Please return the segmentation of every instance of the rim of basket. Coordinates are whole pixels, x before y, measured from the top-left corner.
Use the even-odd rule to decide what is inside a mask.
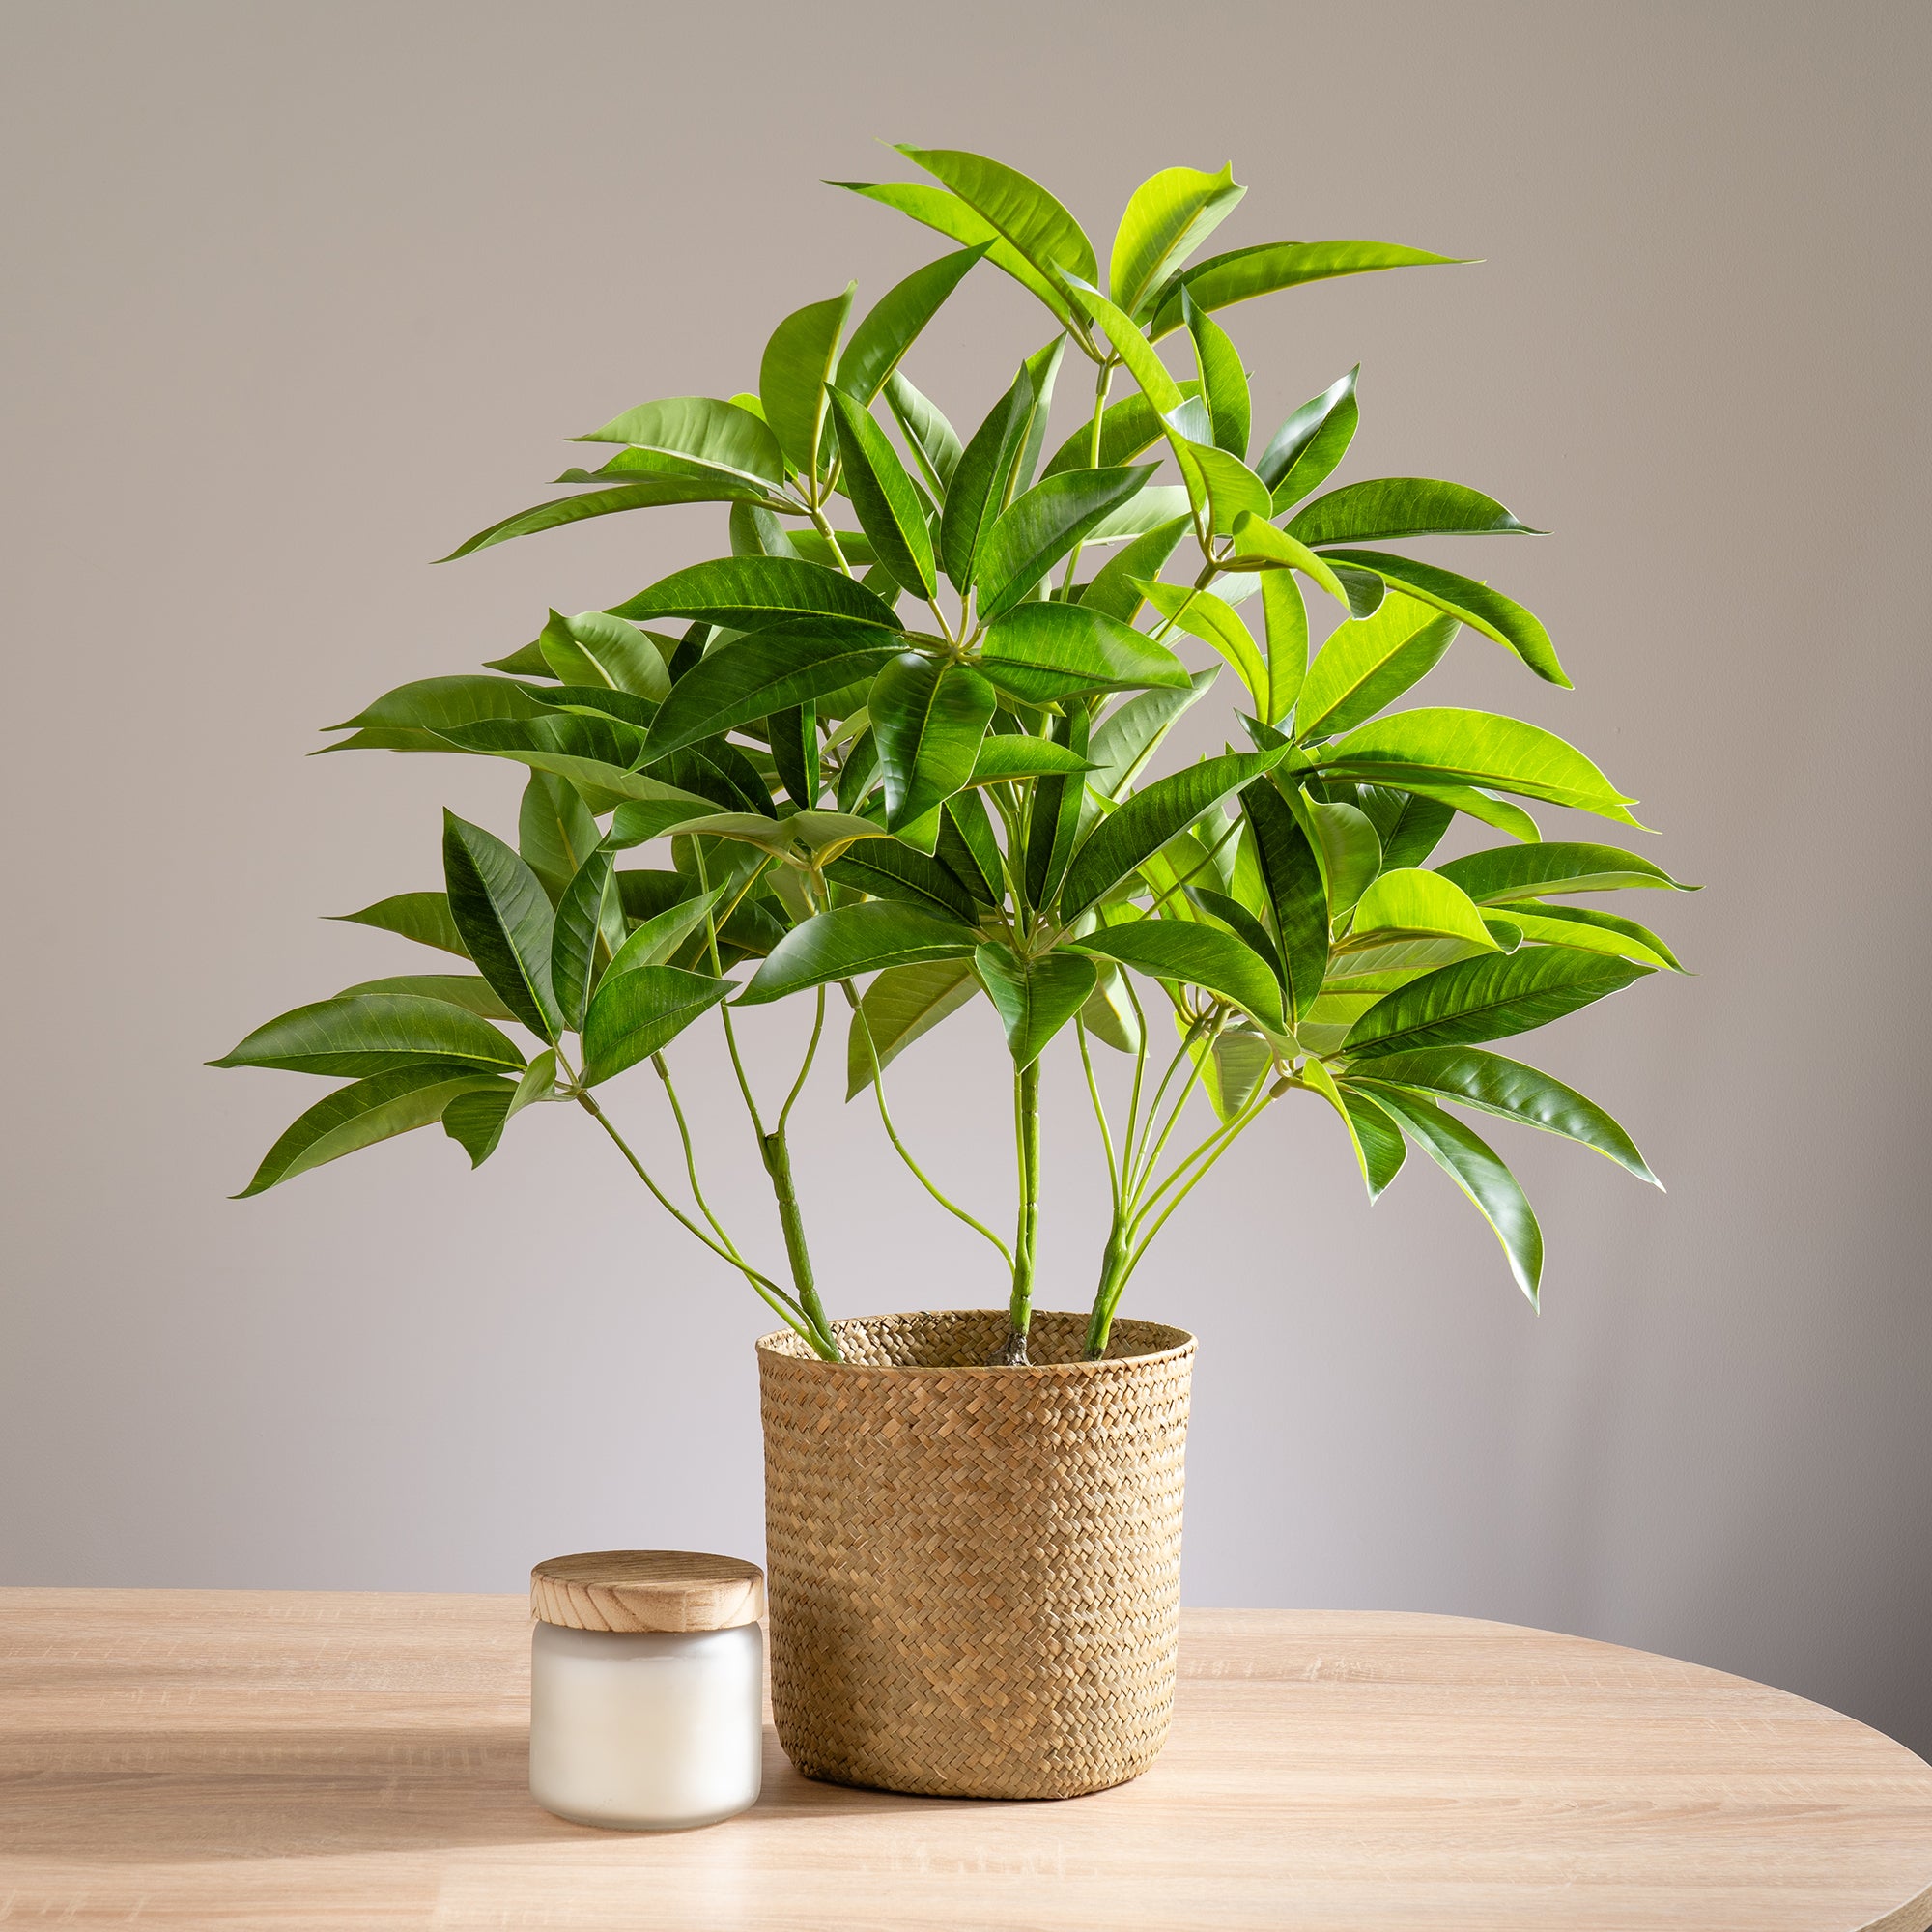
[[[903,1364],[827,1361],[811,1353],[795,1352],[801,1338],[789,1327],[761,1334],[754,1343],[759,1357],[820,1371],[862,1375],[1006,1376],[1020,1364]],[[1199,1341],[1191,1331],[1142,1317],[1122,1317],[1117,1326],[1130,1322],[1182,1337],[1178,1343],[1137,1353],[1097,1359],[1024,1364],[1023,1372],[1031,1375],[1113,1371],[1155,1365],[1192,1354]],[[1004,1316],[1005,1309],[959,1308],[955,1309],[894,1311],[867,1316],[834,1319],[835,1330],[844,1322],[868,1323],[954,1316]],[[1088,1318],[1083,1312],[1040,1310],[1034,1314],[1084,1322]]]

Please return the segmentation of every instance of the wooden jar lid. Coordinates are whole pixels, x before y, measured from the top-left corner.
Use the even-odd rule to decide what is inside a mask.
[[[726,1629],[756,1622],[765,1609],[763,1572],[753,1563],[722,1555],[673,1550],[621,1550],[566,1555],[541,1562],[531,1572],[531,1607],[535,1620],[566,1628],[612,1633],[693,1633]]]

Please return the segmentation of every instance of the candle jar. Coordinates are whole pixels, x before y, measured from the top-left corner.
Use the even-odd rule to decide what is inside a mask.
[[[760,1794],[763,1731],[763,1576],[757,1566],[733,1558],[681,1551],[615,1551],[564,1556],[537,1565],[530,1577],[533,1619],[529,1777],[532,1796],[547,1810],[577,1823],[625,1830],[676,1830],[715,1823],[749,1807]]]

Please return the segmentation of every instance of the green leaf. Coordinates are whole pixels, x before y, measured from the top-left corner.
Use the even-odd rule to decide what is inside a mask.
[[[469,674],[417,680],[387,692],[351,719],[322,728],[328,730],[394,731],[436,733],[450,727],[492,719],[529,719],[543,715],[547,707],[509,679]],[[412,739],[396,749],[444,749],[428,739],[419,747]],[[345,744],[329,750],[348,749]]]
[[[797,991],[887,967],[971,955],[979,938],[969,926],[907,903],[880,900],[822,912],[795,927],[765,960],[735,1005],[767,1003]]]
[[[1322,870],[1308,835],[1269,778],[1263,777],[1241,791],[1241,805],[1250,829],[1251,846],[1274,929],[1285,978],[1289,1018],[1297,1023],[1309,1010],[1320,992],[1328,958],[1330,928]]]
[[[1384,867],[1419,867],[1434,851],[1455,816],[1454,806],[1432,797],[1401,792],[1390,794],[1398,803],[1386,823],[1378,824]]]
[[[512,1107],[513,1089],[510,1083],[502,1082],[453,1096],[445,1107],[440,1120],[446,1134],[460,1145],[469,1156],[472,1170],[482,1164],[497,1147]]]
[[[1214,446],[1245,465],[1251,427],[1251,397],[1239,355],[1229,337],[1206,311],[1189,302],[1183,291],[1183,318],[1194,344],[1200,377],[1201,396],[1208,411]],[[1268,486],[1263,485],[1261,495],[1269,496]],[[1271,512],[1264,507],[1260,512],[1264,518]]]
[[[1468,786],[1428,782],[1412,775],[1404,779],[1401,789],[1413,797],[1448,807],[1452,812],[1460,811],[1526,843],[1537,843],[1542,836],[1534,819],[1523,810],[1488,792]]]
[[[1230,163],[1217,176],[1183,167],[1166,168],[1144,183],[1130,198],[1116,234],[1110,266],[1109,293],[1114,302],[1136,320],[1146,320],[1142,307],[1169,273],[1184,262],[1244,196],[1246,189],[1234,182]]]
[[[1438,873],[1415,868],[1383,869],[1356,901],[1349,936],[1337,945],[1344,952],[1377,951],[1414,940],[1452,940],[1470,952],[1494,952],[1496,945],[1474,903],[1458,887]]]
[[[486,1019],[509,1021],[515,1017],[497,994],[479,975],[404,975],[364,981],[344,988],[334,997],[346,1000],[372,994],[404,994],[445,1001]]]
[[[1344,457],[1358,424],[1359,409],[1355,391],[1360,365],[1297,410],[1281,427],[1254,467],[1271,493],[1271,513],[1279,516],[1323,482]]]
[[[1031,368],[1023,364],[1014,382],[969,440],[950,480],[940,527],[940,557],[948,579],[963,596],[971,587],[981,543],[1005,506],[1009,487],[1025,450],[1038,399]]]
[[[852,1014],[847,1046],[848,1100],[872,1087],[875,1056],[880,1072],[908,1045],[972,1001],[980,990],[970,959],[964,957],[885,969],[876,976]]]
[[[1196,508],[1205,508],[1214,534],[1231,534],[1243,518],[1266,519],[1270,506],[1270,495],[1258,476],[1237,458],[1213,445],[1179,435],[1170,440]]]
[[[1378,1089],[1376,1099],[1451,1178],[1488,1221],[1503,1247],[1515,1279],[1534,1305],[1537,1300],[1543,1259],[1542,1236],[1532,1208],[1508,1168],[1487,1144],[1462,1122],[1419,1096]]]
[[[889,831],[905,835],[923,850],[930,851],[930,840],[911,834],[920,821],[931,818],[930,835],[937,836],[936,808],[970,781],[978,753],[998,702],[992,686],[973,668],[907,652],[893,658],[881,668],[873,684],[868,709],[880,757]]]
[[[1174,437],[1171,415],[1188,399],[1132,318],[1094,288],[1074,285],[1069,292],[1078,309],[1105,331],[1112,348],[1166,427],[1171,441]]]
[[[1041,476],[1045,477],[1077,469],[1117,467],[1127,463],[1165,437],[1167,427],[1145,394],[1135,391],[1108,405],[1102,413],[1102,433],[1097,465],[1093,459],[1091,419],[1070,435],[1048,463]],[[1198,382],[1188,381],[1179,385],[1184,396],[1196,396],[1201,391]]]
[[[1315,552],[1266,522],[1264,516],[1244,511],[1234,529],[1236,554],[1228,558],[1223,568],[1267,571],[1285,568],[1301,572],[1356,615],[1367,615],[1382,602],[1382,588],[1379,579],[1364,579],[1375,592],[1363,609],[1356,609],[1365,602],[1356,589]]]
[[[1110,958],[1158,979],[1196,985],[1240,1008],[1277,1034],[1286,1028],[1279,982],[1270,964],[1231,932],[1187,921],[1158,919],[1107,926],[1065,945]]]
[[[663,1050],[678,1034],[734,990],[732,981],[665,966],[644,966],[604,979],[590,1004],[583,1027],[584,1085],[596,1085]]]
[[[734,557],[704,562],[677,571],[613,609],[612,614],[632,621],[682,615],[719,626],[747,630],[800,616],[831,616],[896,632],[898,620],[888,604],[835,569],[798,558]]]
[[[1052,904],[1077,843],[1086,792],[1091,717],[1085,705],[1075,705],[1054,721],[1051,748],[1076,767],[1061,776],[1043,775],[1033,792],[1024,857],[1024,878],[1028,899],[1036,906]],[[987,743],[1049,749],[1043,741],[1028,738],[988,739]]]
[[[1269,929],[1247,904],[1212,887],[1188,885],[1184,888],[1187,900],[1205,914],[1223,924],[1275,970],[1277,979],[1281,979],[1280,952]],[[1169,899],[1163,909],[1166,914],[1179,917],[1176,900]]]
[[[1359,1077],[1374,1089],[1386,1084],[1424,1092],[1590,1146],[1652,1185],[1661,1185],[1626,1131],[1600,1106],[1547,1073],[1496,1054],[1466,1047],[1442,1047],[1380,1056],[1361,1070]]]
[[[450,913],[475,964],[519,1020],[554,1043],[562,1025],[551,983],[550,959],[554,919],[552,907],[535,873],[513,850],[485,830],[444,810],[443,860]]]
[[[980,242],[947,255],[921,268],[888,291],[857,326],[838,364],[836,385],[866,407],[878,395],[911,345],[975,264],[986,255],[990,242]]]
[[[385,930],[468,959],[469,952],[450,914],[446,894],[440,892],[413,892],[393,895],[352,914],[328,917],[342,923],[352,923]]]
[[[873,629],[840,621],[799,621],[751,633],[711,652],[678,681],[654,720],[641,752],[642,762],[653,763],[681,748],[695,745],[754,720],[814,699],[876,670],[892,657],[898,640]]]
[[[675,503],[766,500],[766,492],[756,485],[722,477],[715,480],[658,476],[540,504],[502,520],[470,537],[440,561],[451,561],[510,539],[613,513]]]
[[[1191,676],[1186,689],[1159,687],[1147,689],[1108,715],[1094,729],[1088,749],[1093,767],[1088,780],[1088,788],[1110,800],[1117,800],[1138,778],[1177,719],[1209,689],[1219,674],[1218,667]]]
[[[769,339],[761,360],[758,391],[764,415],[787,461],[805,478],[816,475],[826,408],[825,393],[857,284],[849,284],[839,296],[802,308],[782,320]]]
[[[1125,624],[1131,624],[1145,600],[1138,586],[1141,581],[1154,579],[1191,526],[1191,516],[1182,513],[1169,519],[1134,540],[1100,569],[1079,597],[1081,608],[1097,611]]]
[[[952,481],[963,452],[958,436],[943,413],[901,374],[895,370],[884,385],[888,406],[923,471],[930,491],[942,505],[949,495]]]
[[[1066,271],[1092,282],[1098,273],[1094,248],[1068,211],[1043,187],[1026,176],[995,160],[964,151],[922,149],[895,143],[896,151],[931,174],[983,218],[1051,285],[1058,286]]]
[[[1001,850],[981,793],[967,791],[948,800],[943,810],[935,857],[953,874],[980,905],[1001,906],[1006,897]]]
[[[1192,681],[1183,663],[1166,647],[1125,624],[1087,606],[1031,601],[1018,605],[988,626],[975,666],[985,677],[1029,704],[1045,704],[1091,691],[1159,689],[1192,693]]]
[[[1456,258],[1377,242],[1344,240],[1314,242],[1281,242],[1257,245],[1218,255],[1169,278],[1160,292],[1149,334],[1155,341],[1181,325],[1181,291],[1183,287],[1196,306],[1211,311],[1271,292],[1322,279],[1400,267],[1453,264]]]
[[[1651,862],[1619,848],[1585,843],[1550,842],[1527,846],[1494,848],[1467,855],[1435,868],[1482,905],[1501,905],[1517,899],[1536,899],[1561,893],[1599,892],[1634,888],[1686,892],[1699,889],[1684,885]]]
[[[1542,533],[1523,524],[1495,499],[1465,486],[1429,478],[1394,477],[1360,481],[1341,487],[1308,503],[1286,526],[1288,533],[1309,546],[1371,542],[1442,534]]]
[[[1280,724],[1298,701],[1308,668],[1308,621],[1300,589],[1291,571],[1273,570],[1263,573],[1262,586],[1268,669],[1267,704],[1262,716],[1271,726]]]
[[[617,807],[604,842],[615,852],[648,842],[680,825],[716,810],[714,800],[666,785],[664,799],[628,801]]]
[[[866,408],[835,386],[828,391],[835,415],[844,483],[861,524],[881,561],[907,589],[928,600],[937,591],[931,537],[917,490],[895,450]]]
[[[829,879],[878,898],[904,901],[970,925],[979,916],[979,908],[972,895],[950,867],[895,840],[885,838],[855,847],[824,868]]]
[[[1147,485],[1101,520],[1082,540],[1084,545],[1098,546],[1138,538],[1163,529],[1179,516],[1192,524],[1192,504],[1186,487],[1178,485]]]
[[[1339,1088],[1321,1059],[1310,1056],[1301,1068],[1302,1077],[1307,1086],[1327,1100],[1347,1127],[1372,1205],[1399,1174],[1406,1157],[1406,1143],[1394,1119],[1365,1094]]]
[[[781,489],[785,480],[784,461],[778,439],[764,420],[737,404],[705,397],[682,397],[642,404],[576,440],[624,444],[686,458],[727,471],[766,488],[765,494]]]
[[[648,635],[636,626],[606,611],[585,611],[570,617],[553,611],[537,644],[550,671],[565,686],[601,686],[660,703],[670,691],[664,656]],[[732,516],[769,516],[750,505],[733,505]]]
[[[1350,912],[1379,869],[1382,858],[1379,841],[1372,821],[1355,807],[1343,803],[1311,803],[1306,807],[1313,840],[1320,855],[1327,884],[1328,904],[1331,916],[1338,921]]]
[[[1077,1017],[1085,1030],[1120,1053],[1134,1054],[1140,1049],[1141,1030],[1139,1019],[1127,992],[1124,974],[1111,962],[1099,962],[1096,988]]]
[[[981,944],[974,954],[980,977],[1003,1023],[1016,1071],[1032,1066],[1049,1039],[1077,1014],[1096,988],[1096,970],[1091,960],[1064,950],[1023,961],[1004,945]]]
[[[1136,585],[1143,598],[1170,623],[1210,645],[1236,670],[1254,700],[1257,711],[1265,715],[1270,701],[1269,662],[1237,613],[1220,598],[1208,590],[1147,581]]]
[[[581,1031],[596,976],[598,943],[607,930],[603,915],[614,859],[613,851],[601,847],[591,851],[567,886],[555,908],[550,963],[551,983],[564,1026]]]
[[[833,182],[829,184],[901,212],[940,233],[968,245],[987,244],[985,259],[1008,273],[1041,300],[1064,325],[1074,319],[1065,295],[983,216],[953,192],[916,183],[889,183]]]
[[[1508,954],[1472,958],[1433,971],[1376,1003],[1351,1028],[1342,1050],[1352,1056],[1376,1056],[1424,1047],[1464,1045],[1507,1037],[1550,1023],[1646,976],[1649,969],[1625,960],[1560,947],[1525,946]]]
[[[1548,904],[1536,900],[1515,900],[1508,903],[1507,916],[1529,938],[1553,943],[1620,951],[1622,955],[1647,965],[1654,960],[1675,973],[1686,971],[1666,942],[1657,934],[1634,921],[1595,909]],[[1577,928],[1592,931],[1599,937],[1593,942]],[[1532,922],[1537,930],[1527,930]]]
[[[1345,733],[1366,721],[1427,674],[1447,651],[1459,629],[1459,620],[1406,595],[1389,595],[1371,618],[1350,620],[1338,626],[1312,663],[1297,702],[1295,728],[1297,738],[1304,741]]]
[[[1280,748],[1266,753],[1222,755],[1153,782],[1098,823],[1076,854],[1062,893],[1061,917],[1067,921],[1089,907],[1178,834],[1224,799],[1276,765],[1284,754]]]
[[[554,905],[586,858],[599,846],[602,835],[580,794],[568,781],[551,773],[532,770],[520,804],[518,847],[521,855],[543,885]]]
[[[495,1086],[498,1076],[439,1062],[398,1066],[332,1092],[301,1115],[275,1142],[247,1186],[234,1199],[246,1199],[295,1176],[380,1141],[434,1122],[456,1096]]]
[[[1068,471],[1046,480],[1022,494],[985,532],[973,572],[977,608],[982,622],[996,617],[1015,606],[1047,572],[1112,511],[1136,494],[1154,470],[1151,465]]]
[[[668,963],[683,943],[701,926],[729,888],[723,884],[675,902],[640,921],[613,955],[602,978],[607,981],[615,975]]]
[[[1082,779],[1089,766],[1086,760],[1061,743],[1021,732],[1016,734],[989,734],[981,743],[967,783],[969,787],[1037,779],[1043,780]]]
[[[208,1064],[214,1066],[263,1066],[329,1076],[361,1077],[431,1062],[493,1073],[521,1069],[525,1061],[511,1041],[487,1021],[442,1000],[404,994],[370,994],[320,1002],[292,1010],[255,1030],[228,1054]]]
[[[1635,801],[1617,791],[1588,758],[1555,735],[1523,722],[1476,711],[1427,707],[1402,712],[1361,725],[1318,754],[1319,767],[1338,775],[1409,789],[1406,777],[1492,788],[1580,810],[1619,822],[1636,825],[1625,807]]]
[[[1565,688],[1571,687],[1544,626],[1528,611],[1482,583],[1406,557],[1371,550],[1338,549],[1324,553],[1333,565],[1350,565],[1380,577],[1388,585],[1433,605],[1511,650],[1540,677]]]

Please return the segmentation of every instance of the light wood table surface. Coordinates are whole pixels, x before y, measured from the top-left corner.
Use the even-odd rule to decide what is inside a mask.
[[[1179,1699],[1171,1744],[1137,1783],[1068,1803],[1008,1805],[895,1797],[805,1782],[768,1740],[765,1796],[753,1812],[707,1831],[662,1836],[606,1833],[562,1823],[533,1806],[525,1788],[528,1624],[525,1598],[301,1593],[0,1590],[0,1922],[9,1926],[410,1927],[772,1928],[772,1932],[986,1932],[986,1928],[1319,1928],[1321,1932],[1925,1932],[1932,1919],[1932,1768],[1884,1736],[1815,1705],[1712,1670],[1572,1637],[1442,1616],[1194,1610],[1184,1616]]]

